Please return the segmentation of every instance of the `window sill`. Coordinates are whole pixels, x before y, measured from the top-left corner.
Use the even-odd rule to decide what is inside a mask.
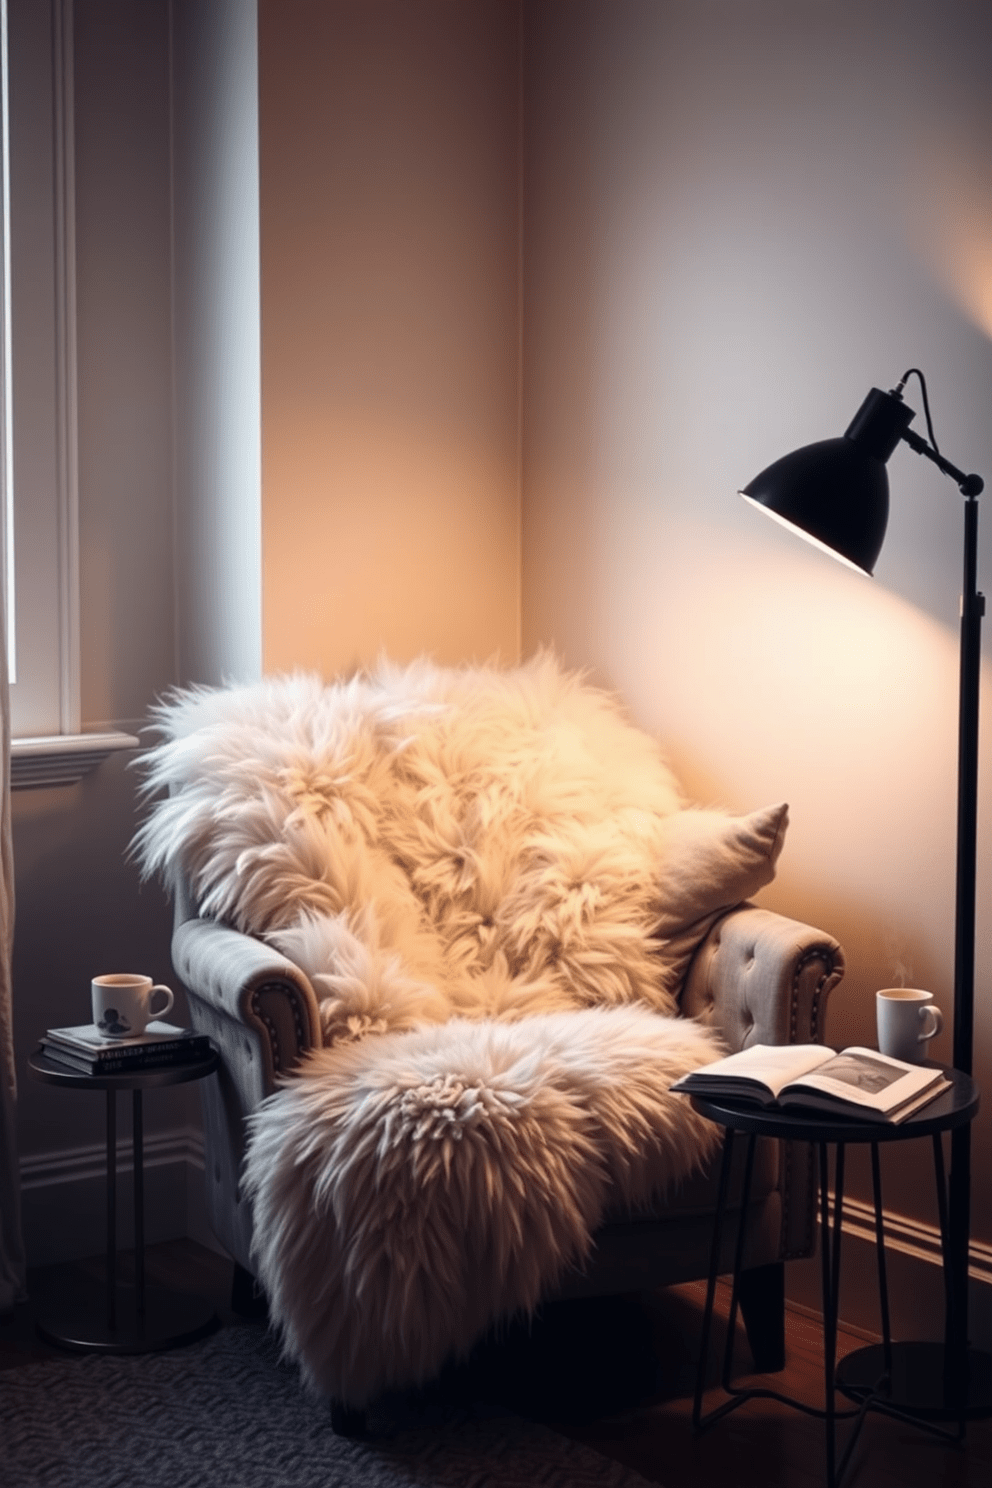
[[[14,738],[11,743],[11,789],[16,790],[75,784],[101,763],[110,753],[140,747],[140,740],[135,736],[121,732]]]

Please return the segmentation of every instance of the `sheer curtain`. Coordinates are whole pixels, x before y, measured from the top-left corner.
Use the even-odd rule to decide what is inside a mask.
[[[21,1227],[19,1178],[14,1126],[14,1108],[16,1085],[13,1045],[11,958],[13,935],[14,896],[10,811],[10,729],[7,661],[5,584],[0,583],[0,704],[2,708],[2,728],[0,732],[0,910],[0,1312],[8,1310],[24,1295],[24,1254]],[[6,565],[0,553],[0,577],[5,577]]]
[[[13,1044],[11,956],[13,939],[14,891],[10,809],[10,705],[7,639],[7,524],[8,520],[10,383],[9,339],[6,333],[9,293],[7,217],[9,208],[7,181],[8,145],[7,114],[7,0],[0,0],[0,255],[0,481],[0,716],[0,956],[0,1313],[7,1311],[24,1295],[25,1266],[21,1224],[19,1176],[14,1125],[16,1083]]]

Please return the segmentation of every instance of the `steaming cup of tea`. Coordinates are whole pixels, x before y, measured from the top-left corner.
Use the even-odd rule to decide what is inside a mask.
[[[940,1032],[943,1026],[942,1013],[934,1004],[932,994],[926,990],[905,988],[888,988],[876,991],[876,1005],[878,1044],[880,1053],[911,1063],[922,1063],[926,1059],[930,1039]]]
[[[149,1022],[165,1016],[174,1006],[174,994],[167,986],[153,983],[151,978],[146,975],[117,973],[97,976],[91,983],[93,1024],[108,1038],[128,1038],[143,1034]],[[159,1007],[152,1007],[156,994],[164,994],[164,1000]]]

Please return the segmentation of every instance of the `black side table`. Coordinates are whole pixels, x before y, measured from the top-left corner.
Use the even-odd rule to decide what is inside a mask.
[[[988,1395],[988,1381],[969,1380],[971,1362],[964,1320],[953,1316],[953,1299],[962,1293],[955,1270],[968,1265],[967,1248],[961,1256],[950,1246],[942,1134],[970,1123],[979,1108],[979,1089],[969,1077],[951,1068],[944,1070],[953,1087],[897,1125],[798,1109],[768,1109],[732,1099],[691,1098],[699,1112],[725,1128],[725,1135],[693,1412],[693,1427],[703,1430],[750,1398],[773,1398],[825,1421],[827,1488],[835,1488],[847,1467],[867,1412],[874,1409],[956,1442],[963,1437],[969,1406],[969,1384]],[[739,1225],[722,1384],[728,1398],[704,1417],[702,1408],[713,1307],[734,1140],[737,1131],[748,1136],[741,1214],[745,1213],[750,1191],[755,1143],[758,1136],[816,1143],[819,1154],[825,1405],[822,1410],[768,1388],[736,1388],[731,1382],[733,1346],[745,1239],[745,1224]],[[953,1432],[927,1422],[921,1413],[902,1406],[892,1386],[898,1372],[899,1352],[915,1346],[893,1344],[890,1333],[879,1156],[879,1144],[932,1137],[945,1272],[945,1344],[950,1392],[957,1408],[957,1430]],[[852,1386],[837,1379],[836,1354],[845,1149],[848,1143],[871,1144],[879,1295],[883,1334],[883,1344],[866,1352],[870,1357],[870,1379]],[[835,1421],[855,1417],[855,1424],[839,1464],[836,1459]],[[860,1402],[854,1410],[836,1410],[837,1387]],[[835,1147],[833,1216],[831,1226],[828,1147]]]
[[[189,1063],[140,1069],[124,1073],[90,1075],[72,1071],[52,1060],[39,1048],[28,1058],[28,1070],[41,1081],[70,1089],[106,1092],[106,1159],[107,1225],[106,1280],[104,1287],[77,1277],[55,1286],[51,1294],[39,1300],[36,1325],[39,1335],[57,1345],[80,1352],[143,1353],[188,1344],[220,1326],[213,1308],[201,1299],[145,1283],[142,1092],[201,1079],[216,1071],[219,1061],[216,1051]],[[129,1090],[133,1093],[134,1253],[135,1278],[133,1287],[123,1285],[117,1277],[116,1212],[116,1092]]]

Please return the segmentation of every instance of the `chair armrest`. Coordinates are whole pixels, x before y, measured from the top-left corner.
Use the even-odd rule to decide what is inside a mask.
[[[308,1049],[322,1044],[317,1001],[309,981],[298,967],[263,942],[214,921],[193,918],[176,925],[172,942],[172,963],[188,991],[193,1025],[209,1033],[235,1066],[245,1068],[245,1055],[257,1054],[258,1068],[254,1073],[251,1109],[256,1101],[274,1090],[276,1078],[290,1070]]]
[[[200,1082],[204,1122],[207,1213],[216,1236],[236,1261],[247,1270],[251,1267],[252,1217],[240,1184],[246,1137],[246,1119],[275,1088],[278,1077],[288,1072],[308,1048],[321,1045],[317,1002],[307,977],[292,963],[264,943],[216,922],[177,913],[172,943],[173,964],[187,991],[192,1026],[211,1037],[222,1059],[216,1080]]]
[[[807,925],[747,903],[725,914],[712,928],[690,965],[681,997],[681,1012],[719,1030],[732,1052],[756,1043],[772,1044],[822,1042],[826,999],[844,975],[844,953],[834,937]]]
[[[756,1043],[778,1044],[823,1041],[826,1001],[844,974],[844,953],[835,938],[814,928],[747,903],[725,914],[712,928],[692,962],[682,992],[681,1011],[719,1030],[732,1052]],[[815,1244],[815,1153],[807,1143],[780,1143],[779,1184],[782,1206],[778,1254],[782,1260],[812,1254]]]
[[[823,1041],[826,999],[844,975],[844,952],[832,936],[784,916],[745,903],[721,918],[713,927],[694,958],[684,985],[680,1010],[719,1030],[733,1052],[756,1043],[782,1044]],[[816,1241],[816,1160],[814,1148],[807,1143],[783,1142],[779,1144],[779,1187],[781,1210],[778,1248],[780,1261],[812,1255]]]

